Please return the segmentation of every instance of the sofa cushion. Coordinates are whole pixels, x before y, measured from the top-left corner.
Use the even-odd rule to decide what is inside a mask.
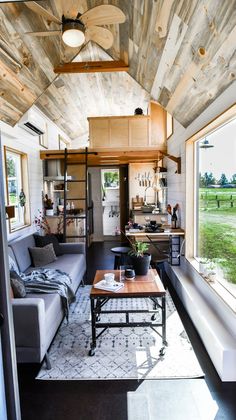
[[[11,255],[8,255],[9,261],[9,270],[11,271],[15,271],[18,275],[19,273],[19,269],[15,260]]]
[[[48,264],[51,263],[57,259],[54,249],[53,244],[51,243],[41,248],[37,247],[33,247],[29,248],[30,253],[32,258],[33,265],[36,267],[40,267]]]
[[[70,277],[72,281],[72,285],[71,286],[73,291],[76,292],[77,289],[85,273],[86,269],[86,265],[85,256],[82,254],[66,254],[57,258],[57,260],[53,262],[42,267],[43,268],[58,269],[68,274]],[[35,269],[31,266],[26,270],[26,274],[27,274]]]
[[[21,237],[9,243],[10,248],[11,248],[16,259],[20,272],[24,272],[27,268],[31,266],[31,259],[28,248],[30,247],[34,247],[35,243],[33,235],[29,235],[25,237]]]
[[[59,242],[57,238],[54,234],[50,234],[43,236],[36,234],[34,234],[35,243],[36,247],[44,247],[44,246],[49,244],[52,243],[53,245],[56,256],[58,256],[62,255],[62,251],[61,253]]]
[[[26,296],[26,292],[25,285],[23,281],[17,272],[16,272],[12,270],[10,272],[10,278],[11,286],[13,293],[14,298],[23,298]]]

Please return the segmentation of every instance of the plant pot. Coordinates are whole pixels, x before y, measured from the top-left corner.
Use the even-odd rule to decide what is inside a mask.
[[[58,233],[60,234],[55,234],[55,235],[60,243],[63,243],[64,241],[64,237],[62,233]]]
[[[46,216],[53,216],[54,214],[54,210],[52,209],[46,209]]]
[[[214,282],[215,281],[217,277],[216,272],[212,271],[210,271],[207,276],[209,282]]]
[[[203,275],[206,275],[208,270],[207,271],[208,266],[207,262],[199,262],[199,273]]]
[[[149,265],[150,267],[151,255],[149,254],[144,254],[144,256],[142,257],[131,256],[131,259],[133,267],[135,271],[135,275],[145,275],[148,273]]]

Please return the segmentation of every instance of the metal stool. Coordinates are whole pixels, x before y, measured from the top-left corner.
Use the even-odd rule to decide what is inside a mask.
[[[156,268],[160,276],[161,281],[163,282],[164,278],[163,277],[163,272],[165,271],[164,267],[164,263],[169,261],[170,247],[170,242],[168,241],[158,240],[160,241],[152,242],[152,244],[155,248],[155,251],[152,256],[151,263],[154,268]]]
[[[114,270],[118,269],[121,266],[119,265],[124,265],[127,261],[127,255],[131,248],[126,246],[122,246],[120,247],[115,247],[111,249],[111,252],[115,254],[114,266]]]

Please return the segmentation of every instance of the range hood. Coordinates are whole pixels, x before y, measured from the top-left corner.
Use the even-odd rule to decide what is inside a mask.
[[[54,159],[50,160],[44,160],[43,163],[43,167],[44,181],[64,181],[64,162],[60,159]],[[67,176],[66,180],[72,180],[72,176]]]

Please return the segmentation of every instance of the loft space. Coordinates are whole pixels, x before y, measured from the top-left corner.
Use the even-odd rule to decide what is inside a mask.
[[[135,108],[140,107],[146,112],[150,99],[157,101],[184,127],[188,127],[235,79],[235,52],[234,40],[236,12],[234,3],[230,0],[222,2],[208,1],[206,5],[201,1],[181,2],[151,1],[125,2],[121,0],[115,2],[127,18],[124,23],[108,25],[114,37],[113,47],[106,50],[91,41],[79,48],[72,48],[65,45],[59,36],[40,36],[26,35],[25,32],[56,30],[57,25],[29,9],[24,3],[9,2],[0,5],[0,52],[1,102],[0,119],[13,126],[17,123],[25,112],[34,104],[51,120],[63,130],[73,142],[72,148],[79,147],[88,141],[88,126],[87,117],[117,115],[132,115]],[[129,67],[128,72],[109,73],[55,74],[54,67],[73,60],[80,62],[107,60],[123,60]],[[63,15],[75,15],[78,9],[81,14],[100,4],[100,1],[88,1],[76,3],[72,0],[62,1],[51,0],[39,2],[41,6],[58,19]]]

